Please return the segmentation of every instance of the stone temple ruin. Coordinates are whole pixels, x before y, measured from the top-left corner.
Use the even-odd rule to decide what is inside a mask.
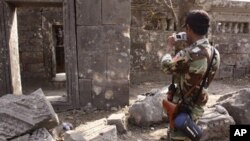
[[[64,110],[91,106],[101,109],[108,109],[114,107],[124,106],[129,104],[129,85],[149,81],[164,81],[169,79],[161,72],[159,66],[159,59],[163,54],[166,41],[166,36],[171,34],[177,29],[171,12],[158,6],[154,0],[58,0],[0,0],[0,96],[10,93],[19,94],[25,94],[41,87],[48,96],[56,110]],[[249,21],[250,3],[244,2],[227,2],[214,0],[207,2],[200,1],[200,5],[195,5],[190,9],[200,8],[204,8],[212,17],[210,34],[208,36],[212,44],[220,51],[222,60],[220,69],[216,77],[219,78],[236,78],[243,77],[249,74],[250,68],[250,60]],[[158,11],[152,14],[152,10],[158,9]]]
[[[71,109],[77,109],[94,107],[98,109],[111,109],[115,107],[122,107],[129,104],[129,85],[150,81],[170,81],[160,70],[159,59],[164,53],[166,37],[176,31],[177,27],[172,12],[162,7],[154,0],[18,0],[0,0],[0,103],[1,107],[0,112],[0,140],[36,140],[41,139],[54,140],[47,130],[55,127],[59,122],[55,111],[65,111]],[[234,2],[214,0],[207,2],[200,0],[197,5],[193,5],[190,9],[205,9],[211,16],[211,27],[208,37],[213,45],[220,51],[222,60],[219,72],[217,73],[216,78],[238,78],[248,76],[250,72],[250,42],[249,38],[250,26],[250,3],[244,2]],[[249,116],[247,109],[250,89],[244,89],[240,91],[229,94],[219,100],[219,105],[209,108],[199,122],[205,132],[203,140],[223,138],[227,140],[228,134],[227,130],[231,124],[248,122]],[[80,126],[73,130],[66,132],[64,141],[81,140],[117,140],[117,132],[121,134],[127,132],[127,121],[125,113],[111,115],[106,119],[98,120],[89,124]],[[138,101],[129,108],[130,120],[140,126],[148,126],[154,123],[162,122],[165,116],[160,102],[165,96],[165,88],[153,92],[151,96],[141,96],[145,99]],[[174,4],[174,11],[179,12],[178,5]],[[34,91],[40,87],[44,90]],[[243,102],[245,107],[241,106]],[[220,134],[211,134],[215,132]],[[59,126],[55,128],[63,128]]]

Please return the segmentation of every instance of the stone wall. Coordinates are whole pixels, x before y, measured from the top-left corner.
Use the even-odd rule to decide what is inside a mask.
[[[129,83],[130,49],[130,17],[131,13],[130,6],[130,0],[76,0],[76,24],[78,57],[79,79],[80,99],[80,103],[82,106],[93,105],[98,108],[107,109],[116,106],[123,106],[128,104],[129,92]]]
[[[169,76],[167,76],[160,71],[160,58],[164,52],[167,36],[171,35],[175,30],[175,26],[171,12],[170,12],[149,0],[148,2],[137,0],[132,0],[132,5],[131,39],[131,66],[130,73],[131,83],[139,83],[149,81],[161,81],[161,80],[169,82]],[[249,74],[250,66],[249,53],[248,48],[250,47],[249,32],[249,18],[250,14],[248,14],[250,10],[249,3],[243,2],[233,2],[212,0],[205,3],[201,3],[200,7],[195,6],[193,9],[203,7],[211,16],[211,28],[209,34],[209,39],[220,52],[222,61],[221,66],[216,78],[224,78],[228,77],[233,78],[238,78]],[[154,9],[159,8],[158,11]]]
[[[130,65],[131,63],[130,73],[131,83],[134,84],[149,81],[165,81],[170,79],[170,77],[162,73],[160,69],[160,59],[165,52],[166,48],[166,41],[167,37],[173,33],[175,29],[175,25],[174,21],[173,16],[170,11],[168,11],[162,8],[161,12],[152,13],[152,10],[154,10],[154,7],[161,7],[154,1],[147,0],[147,2],[138,0],[133,0],[131,4],[132,4],[131,15],[132,16],[131,23],[131,60]]]
[[[22,7],[17,9],[18,26],[19,46],[21,73],[22,79],[31,78],[43,78],[52,79],[52,73],[53,65],[52,61],[55,41],[53,39],[53,25],[62,25],[63,18],[62,14],[62,8],[58,7],[48,8],[33,7],[33,8],[24,7],[23,9]]]
[[[232,2],[230,3],[213,3],[210,12],[210,14],[212,17],[214,25],[215,25],[212,31],[212,40],[216,48],[220,51],[221,55],[221,64],[219,72],[217,78],[240,78],[245,76],[250,73],[250,33],[250,28],[249,24],[250,24],[249,14],[250,10],[250,3],[238,2]]]
[[[4,62],[4,58],[3,54],[6,52],[4,52],[3,43],[3,38],[4,38],[3,34],[3,30],[0,26],[0,55],[1,53],[0,58],[0,90],[4,92],[0,92],[0,96],[4,93],[6,92],[5,83],[6,83],[5,78],[5,74],[4,76],[5,71],[4,68],[5,68],[4,64],[5,66]],[[2,14],[0,14],[0,25],[4,24],[3,23],[3,19],[2,16],[3,18]],[[1,5],[0,3],[0,8],[2,8]],[[0,12],[1,13],[1,10]]]

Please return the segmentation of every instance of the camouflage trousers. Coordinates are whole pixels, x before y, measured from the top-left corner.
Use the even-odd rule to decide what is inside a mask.
[[[168,133],[167,141],[191,141],[183,132],[177,129],[170,129],[169,128]],[[190,115],[193,121],[197,121],[199,117],[200,118],[204,112],[204,109],[202,107],[198,106],[194,106],[191,110],[191,115]]]

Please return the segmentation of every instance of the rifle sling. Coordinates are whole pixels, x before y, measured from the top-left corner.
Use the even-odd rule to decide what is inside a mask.
[[[209,74],[210,70],[212,66],[212,63],[215,57],[215,50],[213,46],[212,48],[212,57],[207,69],[205,74],[204,77],[201,77],[200,80],[195,83],[191,89],[189,89],[189,91],[184,95],[182,91],[182,88],[180,88],[180,90],[182,94],[182,99],[184,102],[184,96],[187,97],[191,94],[195,87],[201,83],[202,80],[202,84],[200,86],[200,90],[199,88],[198,94],[194,95],[193,102],[196,103],[200,94],[202,93],[202,90],[205,84]],[[209,55],[208,58],[209,60]]]

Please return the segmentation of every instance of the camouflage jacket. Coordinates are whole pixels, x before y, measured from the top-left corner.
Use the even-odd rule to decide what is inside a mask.
[[[191,46],[184,49],[178,52],[173,58],[170,54],[166,54],[162,57],[161,64],[162,69],[165,73],[174,75],[175,81],[177,85],[177,90],[174,97],[173,102],[177,102],[182,96],[189,92],[190,89],[192,89],[191,93],[187,95],[190,95],[186,97],[185,96],[185,100],[190,103],[199,105],[201,106],[206,104],[208,98],[208,94],[206,89],[204,87],[196,102],[194,102],[193,98],[199,91],[200,87],[200,83],[207,70],[207,68],[210,63],[212,56],[213,48],[215,49],[215,57],[212,64],[212,68],[210,68],[210,70],[208,78],[208,85],[214,77],[217,70],[218,70],[220,63],[220,54],[215,48],[210,45],[208,39],[200,39],[191,45]],[[196,85],[196,87],[192,86]]]

